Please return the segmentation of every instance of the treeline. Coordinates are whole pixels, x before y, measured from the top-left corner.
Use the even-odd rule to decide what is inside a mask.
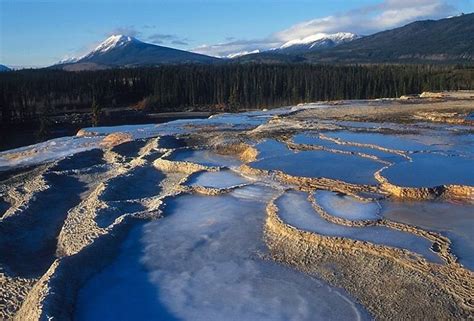
[[[87,110],[91,110],[93,104],[98,104],[104,109],[130,106],[155,112],[193,110],[237,111],[250,108],[265,108],[324,100],[377,98],[382,97],[398,97],[405,94],[419,93],[424,91],[474,89],[474,68],[466,66],[391,65],[347,66],[294,64],[290,65],[236,64],[215,66],[193,65],[166,66],[151,68],[120,69],[96,71],[70,72],[44,69],[0,73],[0,96],[1,118],[3,123],[23,121],[51,115]]]

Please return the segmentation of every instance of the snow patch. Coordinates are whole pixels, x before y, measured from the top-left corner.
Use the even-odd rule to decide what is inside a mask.
[[[312,44],[310,48],[313,48],[318,43],[326,41],[331,41],[335,43],[335,44],[339,44],[344,42],[348,42],[359,38],[359,36],[355,34],[351,33],[343,32],[333,34],[319,33],[302,38],[290,40],[281,46],[280,49],[284,49],[295,45],[299,45]]]
[[[247,55],[260,53],[260,50],[258,49],[251,51],[243,51],[235,53],[230,54],[224,57],[230,59],[231,59]]]

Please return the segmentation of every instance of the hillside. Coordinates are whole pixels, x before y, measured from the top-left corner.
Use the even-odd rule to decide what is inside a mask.
[[[342,62],[349,63],[353,62],[364,63],[389,62],[395,63],[400,62],[474,62],[474,14],[467,14],[461,16],[434,21],[432,20],[414,22],[403,27],[378,33],[352,41],[324,51],[307,53],[304,58],[312,62]]]
[[[118,67],[128,67],[151,66],[167,64],[201,63],[206,64],[214,62],[218,60],[217,58],[162,46],[146,43],[132,37],[121,35],[114,35],[108,38],[92,51],[84,56],[76,59],[71,63],[59,64],[52,67],[71,71],[84,70],[97,70]]]
[[[438,20],[417,21],[402,27],[378,33],[324,48],[319,47],[318,50],[308,50],[302,46],[295,46],[296,50],[277,50],[248,55],[238,58],[238,62],[271,63],[291,63],[295,62],[316,63],[433,63],[474,63],[474,13]]]

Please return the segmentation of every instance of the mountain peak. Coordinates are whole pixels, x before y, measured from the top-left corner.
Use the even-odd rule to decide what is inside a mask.
[[[60,60],[57,64],[68,64],[75,63],[81,60],[106,53],[112,49],[124,46],[131,43],[142,43],[137,39],[126,35],[118,34],[116,35],[112,35],[107,38],[94,49],[88,53],[84,55],[79,57],[75,57],[67,56]]]
[[[93,50],[84,56],[77,59],[71,59],[63,60],[58,64],[67,70],[91,70],[111,68],[115,67],[150,66],[165,64],[188,63],[211,63],[219,59],[211,57],[180,50],[143,42],[131,36],[116,34],[109,37],[102,42]]]
[[[102,53],[106,52],[114,48],[121,47],[133,42],[140,42],[139,40],[133,37],[124,35],[111,35],[91,52],[91,54]]]

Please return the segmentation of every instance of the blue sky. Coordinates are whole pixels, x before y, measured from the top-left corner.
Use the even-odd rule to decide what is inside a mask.
[[[114,1],[110,0],[82,1],[65,0],[35,1],[0,0],[0,63],[12,66],[44,66],[52,64],[65,57],[82,55],[96,46],[108,36],[117,33],[131,35],[148,42],[219,56],[240,52],[269,49],[292,39],[302,38],[317,33],[352,32],[360,34],[367,34],[401,25],[416,20],[430,18],[441,18],[473,10],[473,0],[335,0],[329,1],[291,0],[198,0]]]

